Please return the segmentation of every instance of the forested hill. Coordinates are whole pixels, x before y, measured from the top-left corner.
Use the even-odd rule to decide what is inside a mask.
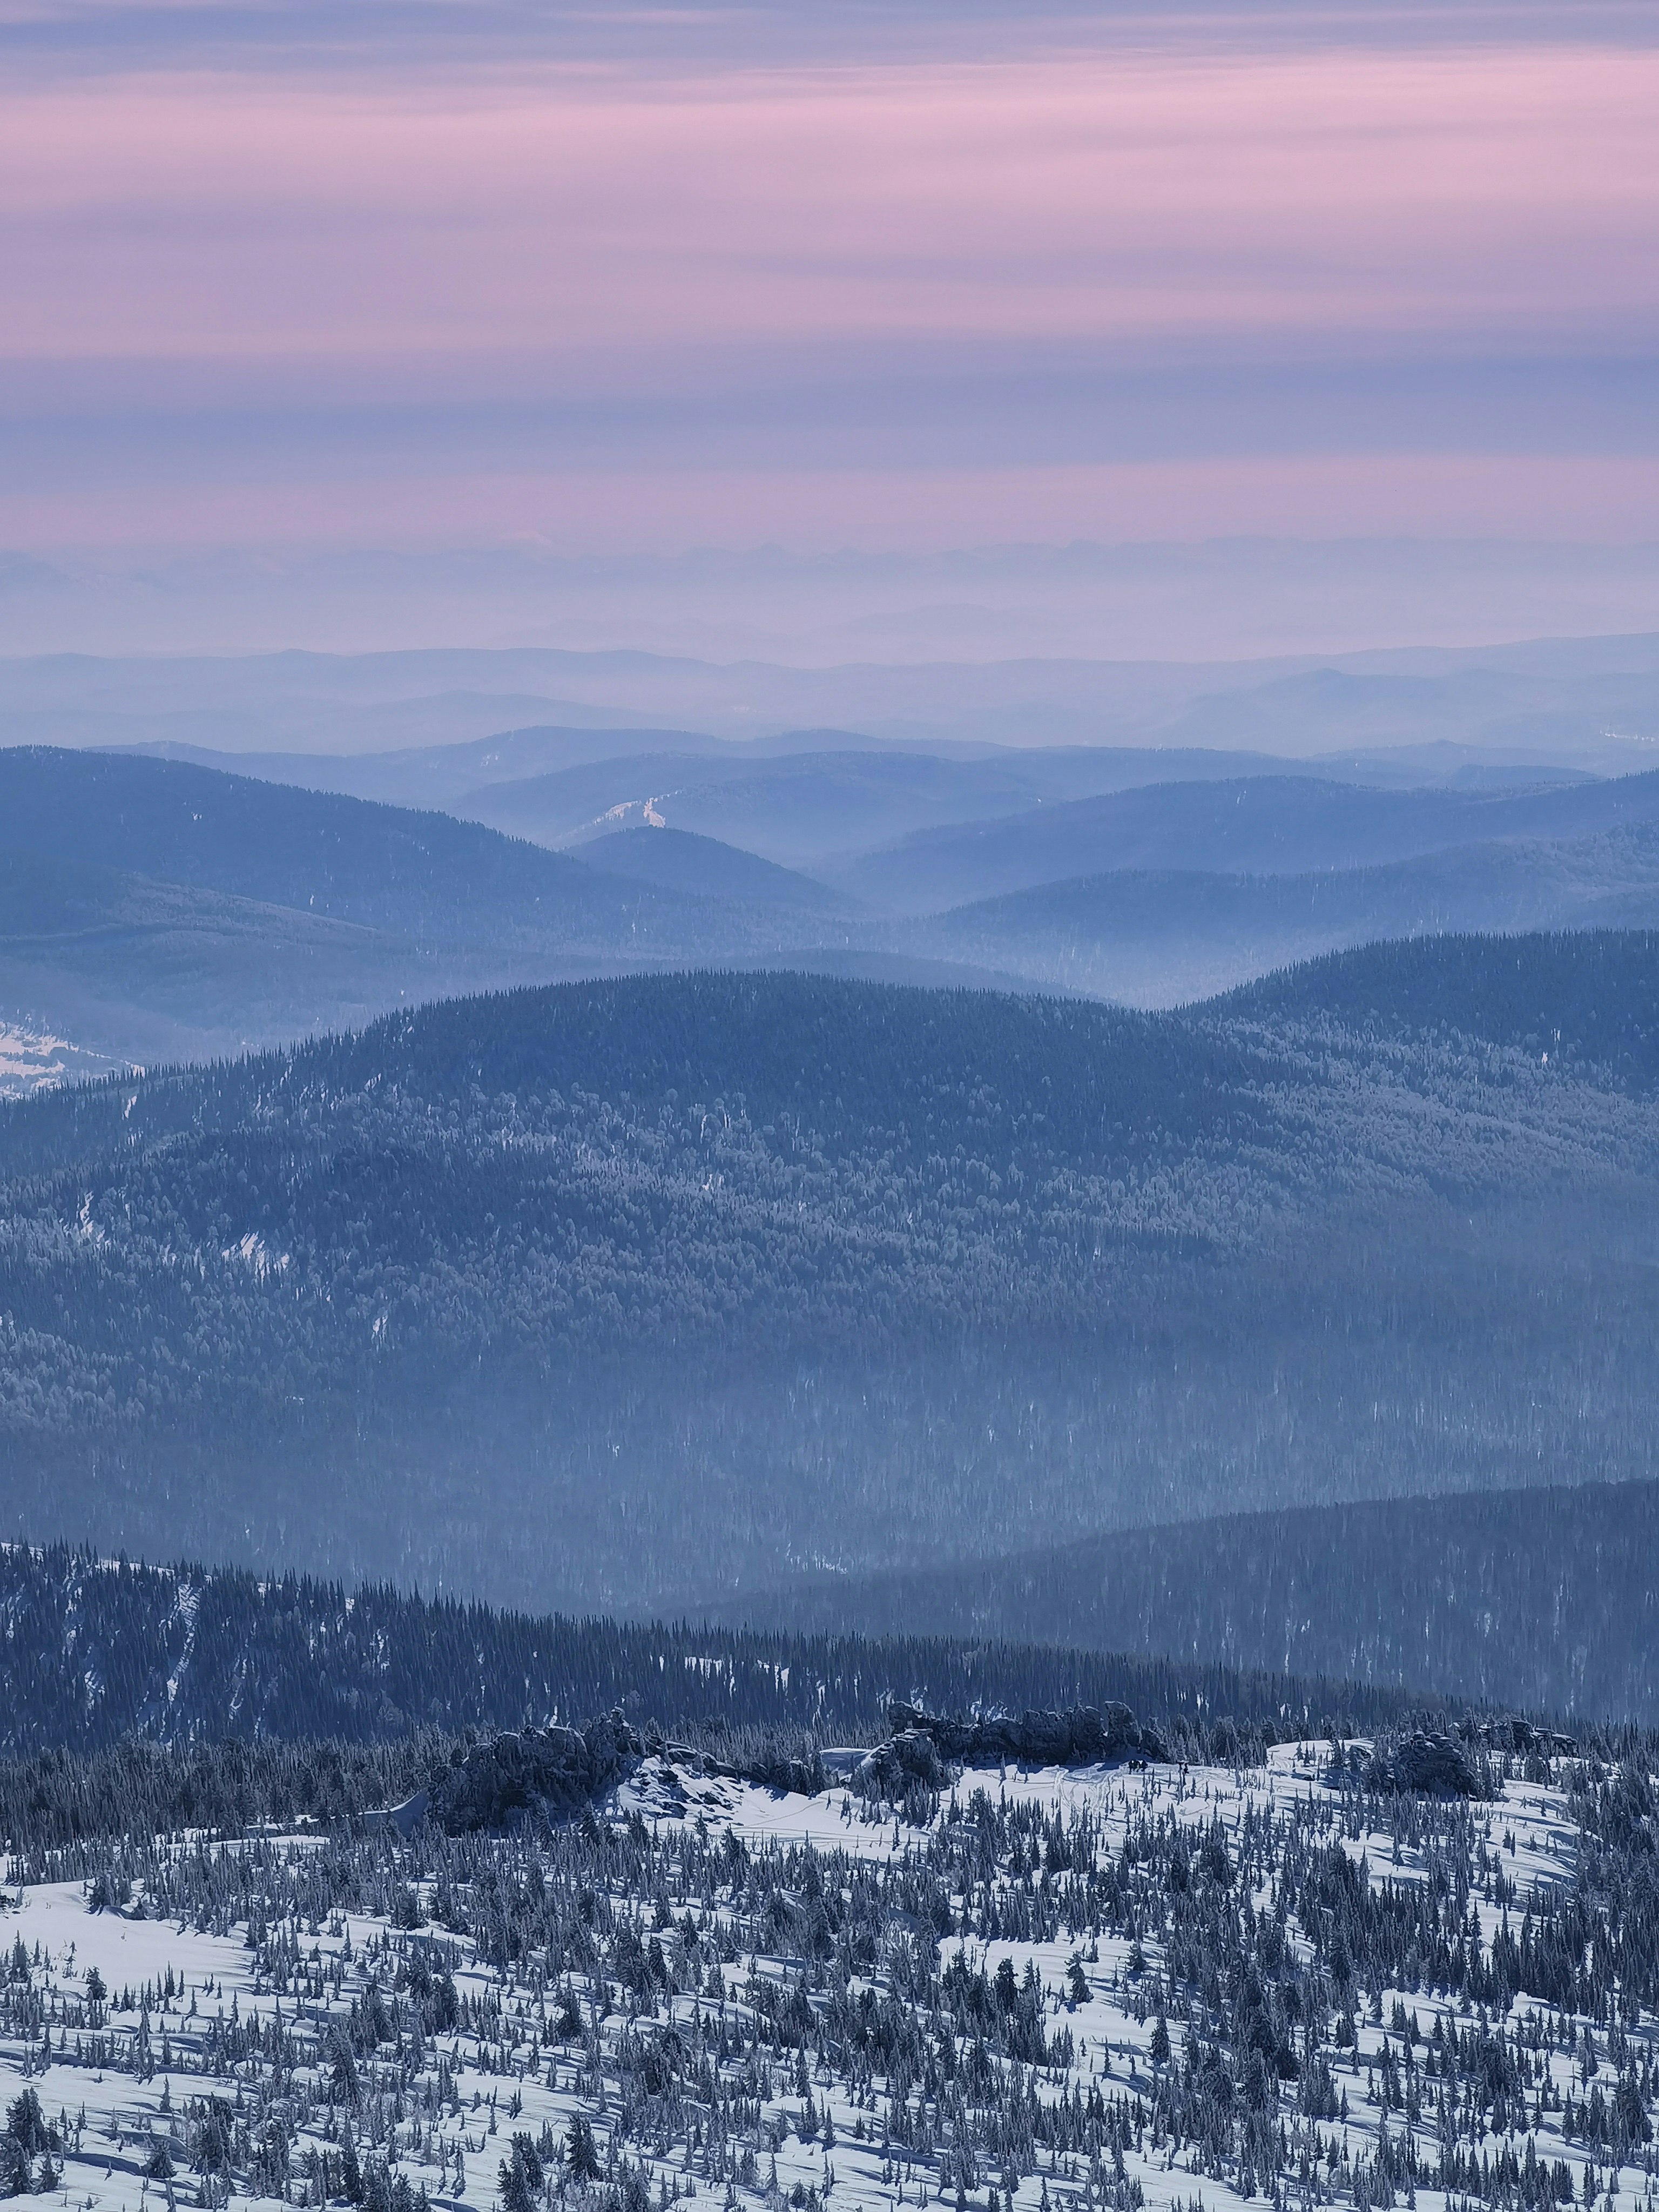
[[[1101,1161],[1117,1146],[1191,1144],[1266,1073],[1267,1062],[1218,1029],[1076,1002],[851,983],[788,974],[719,972],[571,985],[445,1001],[385,1018],[360,1033],[331,1036],[205,1070],[189,1068],[85,1087],[0,1109],[0,1164],[13,1170],[93,1158],[165,1136],[279,1130],[293,1140],[340,1128],[365,1109],[384,1127],[433,1104],[531,1115],[604,1099],[623,1113],[696,1114],[700,1134],[742,1122],[839,1153],[890,1145],[921,1159],[953,1155]],[[447,1150],[474,1141],[463,1126]]]
[[[714,889],[647,879],[648,871],[602,872],[474,822],[167,761],[25,747],[0,750],[0,1064],[6,1030],[58,1037],[117,1065],[198,1059],[363,1022],[371,1012],[451,994],[645,963],[744,958],[845,939],[802,902],[769,905],[753,872]]]
[[[1659,1552],[1659,1482],[1642,1482],[1382,1501],[1214,1518],[1075,1540],[1060,1548],[851,1581],[845,1576],[744,1599],[742,1613],[750,1625],[945,1635],[981,1636],[1220,1660],[1229,1665],[1317,1672],[1585,1717],[1659,1723],[1659,1601],[1651,1566]]]
[[[576,861],[448,816],[277,785],[179,763],[35,748],[0,749],[0,850],[190,886],[439,943],[551,934],[561,924],[622,939],[627,916],[661,921],[676,910],[673,898],[597,878]]]
[[[1308,1020],[1435,1042],[1452,1034],[1645,1082],[1659,1075],[1659,933],[1587,932],[1499,938],[1462,936],[1386,943],[1319,958],[1174,1016],[976,991],[924,991],[788,974],[711,972],[544,988],[439,1002],[384,1018],[367,1028],[223,1064],[88,1085],[0,1110],[0,1171],[96,1156],[112,1141],[242,1126],[310,1127],[352,1097],[392,1085],[401,1100],[500,1099],[586,1091],[629,1108],[696,1105],[761,1124],[794,1121],[820,1145],[858,1148],[884,1136],[921,1154],[959,1146],[1103,1161],[1115,1147],[1188,1146],[1229,1119],[1261,1110],[1250,1093],[1276,1071],[1277,1032]]]
[[[997,1642],[718,1630],[519,1614],[367,1586],[355,1590],[292,1575],[263,1582],[243,1571],[112,1562],[61,1547],[0,1548],[0,1757],[100,1750],[130,1740],[175,1744],[238,1739],[392,1742],[415,1731],[580,1722],[613,1708],[713,1743],[725,1735],[809,1731],[819,1742],[878,1741],[886,1698],[901,1695],[933,1711],[1060,1709],[1116,1701],[1224,1757],[1228,1743],[1201,1733],[1222,1719],[1240,1729],[1376,1729],[1418,1707],[1399,1693],[1198,1664],[1174,1664]]]
[[[1659,1079],[1659,934],[1647,931],[1588,931],[1500,938],[1460,934],[1376,944],[1354,951],[1325,956],[1230,993],[1210,1007],[1222,1017],[1310,1018],[1384,1034],[1422,1036],[1452,1031],[1535,1054],[1595,1063],[1622,1079],[1648,1085]]]
[[[562,987],[437,1005],[293,1050],[40,1097],[0,1112],[0,1490],[8,1531],[454,1588],[529,1607],[649,1610],[726,1598],[792,1577],[1028,1549],[1130,1523],[1342,1498],[1653,1474],[1659,1394],[1650,1349],[1658,1327],[1659,1103],[1603,1058],[1553,939],[1450,945],[1455,992],[1419,946],[1429,1024],[1376,1030],[1361,954],[1261,1000],[1149,1017],[1091,1006],[766,975],[702,975]],[[1601,997],[1650,1005],[1659,949],[1637,936],[1597,941]],[[1492,978],[1496,1036],[1480,1035],[1480,963]],[[1571,1048],[1539,1052],[1510,1003]]]

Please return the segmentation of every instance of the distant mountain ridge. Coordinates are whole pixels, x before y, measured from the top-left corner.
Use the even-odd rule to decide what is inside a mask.
[[[1338,1713],[1352,1726],[1375,1726],[1402,1714],[1409,1700],[1389,1691],[1085,1653],[948,1640],[737,1631],[517,1613],[374,1585],[349,1588],[289,1574],[261,1580],[240,1570],[116,1562],[64,1547],[0,1547],[0,1758],[104,1749],[116,1744],[270,1740],[393,1742],[417,1729],[504,1729],[582,1720],[619,1706],[633,1717],[713,1741],[766,1729],[878,1737],[885,1697],[901,1695],[945,1711],[984,1703],[1013,1710],[1128,1702],[1147,1717],[1194,1729],[1218,1712],[1240,1727],[1304,1712],[1311,1727]]]
[[[480,787],[457,802],[458,810],[509,832],[557,846],[611,827],[640,826],[651,811],[665,825],[747,848],[780,865],[813,869],[830,855],[854,851],[913,827],[1004,814],[1041,803],[1048,794],[1110,786],[1121,769],[1099,750],[1046,750],[1029,757],[1007,751],[957,758],[915,748],[841,746],[828,751],[728,748],[721,755],[649,754],[575,766],[559,773]]]
[[[1556,842],[1492,841],[1379,866],[1289,875],[1128,870],[1048,884],[918,919],[902,930],[902,941],[948,959],[991,962],[1028,978],[1131,1003],[1158,1005],[1205,997],[1272,969],[1378,940],[1456,933],[1659,927],[1659,823],[1643,823],[1587,837]]]
[[[1022,1639],[1329,1675],[1589,1719],[1659,1723],[1659,1600],[1650,1569],[1659,1542],[1659,1481],[1431,1498],[1404,1498],[1127,1529],[1040,1551],[859,1580],[799,1583],[716,1607],[714,1616],[761,1627]]]
[[[389,1008],[461,991],[580,973],[798,951],[842,935],[832,891],[810,907],[795,890],[761,905],[623,869],[611,874],[441,811],[422,812],[137,757],[17,748],[0,752],[0,1018],[33,1024],[112,1056],[141,1061],[206,1057],[314,1030],[357,1024]]]
[[[796,668],[755,659],[719,664],[670,653],[529,648],[99,658],[63,654],[9,661],[0,672],[0,733],[15,741],[96,743],[184,740],[270,751],[465,741],[514,726],[691,728],[725,738],[827,726],[933,743],[1066,743],[1231,744],[1269,732],[1273,749],[1294,754],[1455,741],[1487,751],[1498,744],[1566,749],[1603,773],[1627,750],[1602,735],[1611,727],[1654,735],[1659,646],[1650,634],[1200,662],[1048,658],[851,662]]]
[[[818,1565],[849,1575],[1221,1511],[1330,1499],[1653,1474],[1659,1216],[1659,939],[1592,933],[1553,939],[1426,941],[1340,957],[1247,997],[1152,1017],[1086,1004],[769,975],[691,974],[450,1001],[248,1061],[66,1091],[0,1111],[0,1506],[18,1534],[95,1532],[100,1542],[445,1583],[516,1601],[654,1609],[764,1587]]]
[[[691,732],[624,726],[586,729],[556,725],[502,728],[490,735],[459,743],[415,745],[356,753],[237,752],[177,742],[152,741],[116,750],[275,783],[406,806],[441,807],[495,782],[562,771],[580,764],[669,748],[684,757],[721,752],[724,741]]]
[[[1303,775],[1254,777],[1202,785],[1148,785],[1130,792],[1061,803],[1009,818],[916,832],[841,871],[836,879],[862,896],[914,915],[970,899],[1119,869],[1198,871],[1274,875],[1375,866],[1449,848],[1522,840],[1560,842],[1659,819],[1659,771],[1594,783],[1507,794],[1440,790],[1377,790]]]
[[[99,866],[432,940],[477,939],[490,908],[526,933],[541,921],[608,925],[617,933],[653,911],[649,896],[624,898],[612,889],[599,893],[576,864],[436,811],[416,813],[345,796],[312,793],[173,763],[29,749],[0,750],[0,837],[4,848],[85,866]]]
[[[488,789],[506,827],[582,841],[560,853],[450,811],[415,810],[147,757],[33,749],[0,750],[0,1085],[48,1079],[58,1060],[4,1048],[17,1032],[62,1038],[71,1062],[205,1058],[363,1022],[389,1009],[481,988],[703,965],[807,971],[1098,997],[1158,1006],[1193,1000],[1337,947],[1452,931],[1644,927],[1659,921],[1659,775],[1529,789],[1389,788],[1279,774],[1216,781],[1213,757],[1188,763],[1192,778],[1077,800],[1053,796],[1013,816],[955,825],[848,862],[825,855],[895,812],[990,807],[1109,773],[1103,753],[952,757],[848,744],[830,751],[726,748],[713,781],[702,756],[628,756]],[[928,913],[960,871],[1018,876],[1073,862],[1083,848],[1106,871]],[[1402,860],[1349,866],[1343,854],[1426,842],[1433,849]],[[526,825],[525,793],[557,796],[554,816]],[[459,747],[461,776],[474,775],[488,747]],[[727,836],[676,825],[703,819]]]

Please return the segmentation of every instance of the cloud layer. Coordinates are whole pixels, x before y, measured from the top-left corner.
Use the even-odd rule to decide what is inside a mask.
[[[184,9],[11,16],[0,33],[0,541],[15,545],[450,544],[528,533],[573,549],[751,541],[918,545],[1033,537],[1412,532],[1620,538],[1642,534],[1659,488],[1653,375],[1659,352],[1659,53],[1619,15],[1576,14],[1571,39],[1527,9],[1161,16],[845,15],[815,50],[795,15],[451,15],[404,11],[360,17],[356,44],[301,11]]]

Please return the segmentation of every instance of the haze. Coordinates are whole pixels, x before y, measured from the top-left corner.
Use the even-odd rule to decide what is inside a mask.
[[[398,644],[451,643],[648,644],[820,660],[1033,651],[1196,657],[1645,628],[1654,604],[1659,64],[1648,9],[1498,7],[947,11],[914,4],[890,10],[410,9],[11,7],[0,32],[2,543],[11,547],[0,611],[6,649]],[[1042,549],[1083,544],[1058,586]]]

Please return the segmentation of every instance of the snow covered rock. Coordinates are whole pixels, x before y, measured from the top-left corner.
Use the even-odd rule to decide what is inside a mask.
[[[1409,1792],[1480,1798],[1492,1794],[1488,1781],[1457,1741],[1441,1732],[1416,1731],[1401,1738],[1389,1755],[1373,1759],[1367,1778],[1373,1786]]]
[[[477,1746],[440,1776],[429,1790],[430,1814],[452,1834],[505,1826],[529,1817],[566,1817],[630,1773],[644,1752],[641,1740],[618,1709],[590,1723],[583,1731],[559,1725],[503,1734]]]
[[[1026,1711],[1018,1717],[958,1719],[933,1717],[896,1699],[888,1707],[888,1723],[894,1731],[891,1749],[907,1766],[920,1753],[900,1751],[901,1743],[924,1737],[940,1759],[969,1765],[1011,1760],[1030,1765],[1082,1765],[1134,1755],[1163,1761],[1170,1754],[1154,1729],[1140,1725],[1128,1706],[1109,1702],[1103,1713],[1091,1707],[1060,1712]]]

